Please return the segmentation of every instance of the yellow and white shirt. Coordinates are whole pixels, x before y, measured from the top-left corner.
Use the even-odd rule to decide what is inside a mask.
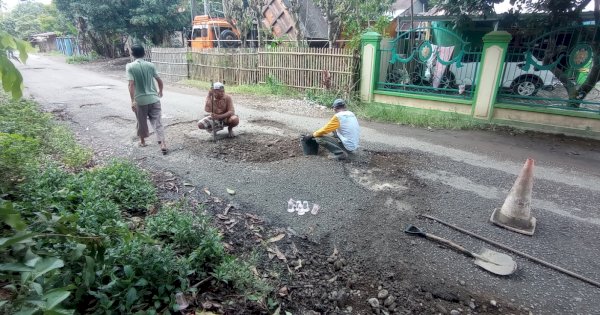
[[[355,114],[350,111],[340,111],[333,116],[325,126],[313,133],[313,137],[320,137],[336,130],[337,135],[346,149],[349,151],[354,151],[359,147],[360,128]]]

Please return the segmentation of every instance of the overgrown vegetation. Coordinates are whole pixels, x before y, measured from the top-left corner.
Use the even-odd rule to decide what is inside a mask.
[[[98,58],[94,55],[75,55],[77,56],[73,56],[67,57],[66,62],[70,64],[79,64],[88,62],[96,60]]]
[[[78,146],[75,137],[66,127],[53,121],[50,114],[41,113],[35,103],[25,100],[17,101],[8,99],[5,94],[0,94],[0,171],[3,175],[3,179],[0,183],[0,192],[5,192],[15,185],[25,180],[27,176],[35,176],[35,172],[41,164],[53,159],[70,168],[80,168],[90,161],[92,153],[89,149]]]
[[[425,110],[400,106],[388,105],[375,103],[371,104],[362,104],[358,102],[351,102],[349,106],[352,111],[359,117],[371,120],[394,123],[419,127],[427,127],[439,129],[478,129],[487,127],[487,124],[478,121],[468,116],[456,113],[439,111]]]
[[[104,314],[170,314],[179,310],[175,294],[194,297],[198,289],[193,283],[211,280],[213,287],[220,287],[251,299],[263,299],[271,291],[270,287],[250,271],[252,261],[244,261],[226,254],[219,233],[197,207],[183,201],[160,207],[154,186],[148,174],[129,162],[115,161],[89,169],[82,168],[90,158],[89,151],[79,147],[67,129],[57,130],[49,115],[38,112],[34,103],[25,101],[8,101],[5,96],[0,104],[0,165],[3,176],[0,180],[2,191],[0,195],[0,297],[0,314],[64,314],[81,313]],[[162,208],[155,214],[144,217],[150,209]],[[61,141],[50,141],[52,137],[61,137]]]
[[[296,97],[300,95],[297,91],[291,89],[282,84],[274,77],[270,76],[265,84],[232,85],[228,85],[225,87],[227,93],[247,94],[261,96],[270,95],[281,96]],[[210,82],[192,80],[184,80],[180,82],[185,85],[203,90],[210,90]]]

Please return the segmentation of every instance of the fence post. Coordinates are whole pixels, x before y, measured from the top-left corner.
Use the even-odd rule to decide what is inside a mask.
[[[475,102],[472,114],[474,118],[489,120],[493,113],[493,106],[495,102],[503,73],[505,57],[507,52],[508,44],[512,37],[507,31],[493,31],[483,36],[483,53],[477,76]]]
[[[370,102],[372,101],[373,95],[379,75],[379,71],[380,53],[379,49],[382,36],[375,32],[366,32],[361,37],[361,61],[360,84],[360,92],[361,100]]]

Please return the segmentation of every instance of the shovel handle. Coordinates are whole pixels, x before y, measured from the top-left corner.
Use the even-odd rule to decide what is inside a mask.
[[[424,233],[426,238],[429,239],[436,241],[454,249],[470,257],[474,257],[473,253],[467,250],[463,247],[451,241],[437,236],[432,234],[426,233]]]

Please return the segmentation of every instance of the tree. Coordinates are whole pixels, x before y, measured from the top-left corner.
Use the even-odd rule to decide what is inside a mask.
[[[174,31],[180,31],[185,27],[190,25],[189,16],[179,11],[181,0],[155,0],[153,1],[139,1],[139,4],[130,9],[129,14],[129,24],[127,27],[127,33],[133,35],[137,38],[148,38],[154,44],[158,45],[168,42],[169,35]]]
[[[236,26],[241,35],[242,46],[246,47],[246,36],[252,29],[255,21],[259,20],[261,9],[263,2],[262,0],[224,0],[223,4],[225,16],[229,23]]]
[[[133,0],[129,1],[115,0],[98,1],[94,0],[53,0],[57,8],[72,20],[77,27],[78,33],[81,41],[89,41],[99,55],[115,57],[116,45],[121,45],[126,37],[133,36],[140,40],[146,40],[156,45],[163,44],[170,32],[182,30],[185,26],[189,26],[189,17],[181,9],[182,0]]]
[[[511,4],[518,10],[510,10],[514,13],[525,9],[533,13],[542,14],[549,16],[538,21],[537,28],[542,29],[551,29],[559,27],[578,26],[582,25],[581,13],[593,0],[510,0]],[[570,101],[568,105],[574,107],[580,107],[580,101],[585,99],[588,94],[600,80],[600,34],[596,31],[600,24],[600,0],[594,0],[594,15],[595,25],[590,35],[592,51],[592,64],[586,80],[579,87],[571,78],[571,74],[566,67],[555,67],[551,70],[567,90]],[[457,21],[468,20],[469,15],[493,13],[493,4],[503,2],[499,0],[462,0],[460,1],[444,1],[439,3],[440,7],[449,13],[457,16]],[[558,62],[560,58],[567,58],[563,50],[558,49],[549,38],[548,46],[542,59],[543,64],[547,65]],[[581,32],[588,31],[582,28]],[[568,45],[574,45],[574,41]]]
[[[384,14],[390,7],[392,0],[325,0],[316,0],[315,4],[322,9],[328,26],[327,32],[328,36],[329,47],[334,47],[334,43],[339,37],[340,34],[344,29],[346,34],[351,36],[360,34],[364,28],[370,27],[373,22],[381,20]]]
[[[389,10],[390,6],[393,1],[389,0],[384,1],[354,1],[355,5],[352,5],[352,9],[344,19],[340,30],[343,38],[351,40],[345,44],[346,47],[357,48],[360,43],[360,37],[368,28],[382,34],[384,33],[392,18],[384,13]]]

